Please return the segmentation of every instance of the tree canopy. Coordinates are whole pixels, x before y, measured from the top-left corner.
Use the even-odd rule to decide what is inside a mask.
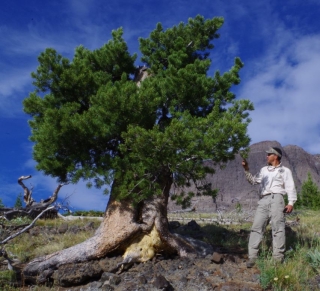
[[[161,191],[165,181],[170,180],[178,186],[188,185],[191,181],[197,181],[213,170],[204,166],[203,160],[210,159],[217,163],[224,163],[231,159],[242,149],[248,147],[250,140],[247,133],[249,111],[254,109],[249,100],[236,100],[235,96],[230,90],[232,86],[240,83],[239,71],[244,66],[239,58],[235,58],[234,64],[229,71],[222,74],[218,71],[211,76],[208,74],[211,64],[210,54],[214,47],[213,41],[219,37],[218,31],[223,23],[223,18],[204,19],[201,15],[168,29],[164,29],[159,22],[148,38],[139,38],[142,64],[147,67],[148,77],[139,86],[134,82],[136,54],[131,54],[123,37],[122,27],[112,32],[112,39],[100,48],[92,51],[81,46],[77,47],[72,60],[65,58],[52,48],[47,49],[38,57],[39,65],[36,71],[32,73],[35,89],[24,101],[24,111],[32,117],[29,123],[32,130],[31,140],[34,144],[33,156],[37,163],[37,169],[62,181],[71,181],[75,183],[81,179],[87,180],[97,187],[103,187],[117,181],[117,187],[112,188],[113,197],[119,199],[128,198],[136,203]]]

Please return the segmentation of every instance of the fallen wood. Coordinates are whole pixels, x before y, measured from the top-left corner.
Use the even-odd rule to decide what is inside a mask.
[[[55,190],[54,190],[53,194],[46,199],[41,200],[40,202],[36,202],[32,197],[32,193],[33,187],[30,188],[26,187],[23,181],[31,178],[33,176],[29,175],[27,176],[22,176],[18,178],[18,184],[23,188],[24,194],[24,201],[26,205],[24,208],[14,209],[16,208],[1,208],[0,211],[1,217],[7,220],[11,220],[17,217],[22,217],[26,216],[33,219],[46,210],[45,213],[48,213],[46,217],[52,218],[56,218],[58,213],[54,206],[48,210],[46,209],[51,205],[57,200],[59,191],[64,184],[59,184]]]

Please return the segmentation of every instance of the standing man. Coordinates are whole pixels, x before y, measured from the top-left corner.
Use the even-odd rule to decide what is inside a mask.
[[[246,267],[250,268],[254,266],[258,256],[259,246],[262,240],[266,226],[269,220],[271,220],[273,244],[273,259],[278,262],[283,262],[285,249],[285,224],[284,213],[292,213],[294,203],[297,199],[296,191],[291,171],[281,164],[282,151],[278,147],[273,147],[266,151],[267,155],[267,166],[263,167],[257,175],[253,176],[249,171],[249,167],[247,162],[245,159],[242,163],[245,173],[246,179],[253,185],[260,184],[260,198],[251,230],[248,248],[249,260]],[[288,195],[289,204],[285,206],[283,195]]]

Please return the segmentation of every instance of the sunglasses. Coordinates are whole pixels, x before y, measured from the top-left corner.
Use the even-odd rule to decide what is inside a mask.
[[[267,156],[274,155],[273,153],[268,153]]]

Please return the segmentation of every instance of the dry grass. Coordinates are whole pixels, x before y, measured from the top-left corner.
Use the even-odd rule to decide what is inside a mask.
[[[93,235],[94,230],[90,231],[81,231],[77,233],[72,233],[68,232],[63,234],[51,234],[49,229],[58,229],[61,225],[67,223],[62,220],[57,219],[55,220],[41,220],[36,223],[36,226],[46,227],[49,231],[43,232],[36,236],[34,236],[28,233],[24,233],[14,239],[6,246],[6,250],[14,255],[18,259],[22,262],[27,262],[34,258],[52,253],[69,247],[82,242]],[[77,220],[75,221],[68,221],[69,228],[73,226],[84,227],[90,220]],[[100,222],[94,221],[96,228]]]
[[[287,233],[287,250],[285,262],[277,266],[272,260],[271,247],[271,231],[268,227],[262,246],[258,266],[261,272],[260,278],[261,286],[269,290],[287,290],[302,291],[315,290],[310,284],[317,274],[317,270],[313,268],[307,255],[308,252],[317,250],[320,251],[320,213],[308,210],[303,211],[299,210],[293,215],[288,216],[287,220],[290,225],[292,230]],[[185,222],[189,221],[193,219],[202,224],[201,228],[204,233],[204,238],[208,243],[228,249],[239,248],[246,250],[251,223],[244,219],[248,215],[239,213],[235,216],[234,213],[223,217],[236,217],[234,223],[226,224],[220,224],[216,222],[207,223],[206,219],[215,219],[220,217],[217,214],[181,213],[174,215],[170,214],[170,220],[176,220],[176,217],[185,218]],[[41,234],[37,236],[30,236],[30,234],[23,234],[13,240],[6,246],[6,250],[23,262],[27,262],[33,258],[61,250],[83,241],[92,236],[94,230],[75,233],[55,234]],[[1,289],[6,283],[12,279],[7,271],[0,271],[0,289],[3,290],[13,291],[20,290],[8,285],[5,289]],[[59,229],[60,225],[67,222],[60,220],[37,221],[37,226]],[[68,227],[76,225],[82,227],[90,221],[88,220],[67,221]],[[50,290],[50,289],[36,288],[32,290]],[[94,221],[96,228],[100,222]]]

